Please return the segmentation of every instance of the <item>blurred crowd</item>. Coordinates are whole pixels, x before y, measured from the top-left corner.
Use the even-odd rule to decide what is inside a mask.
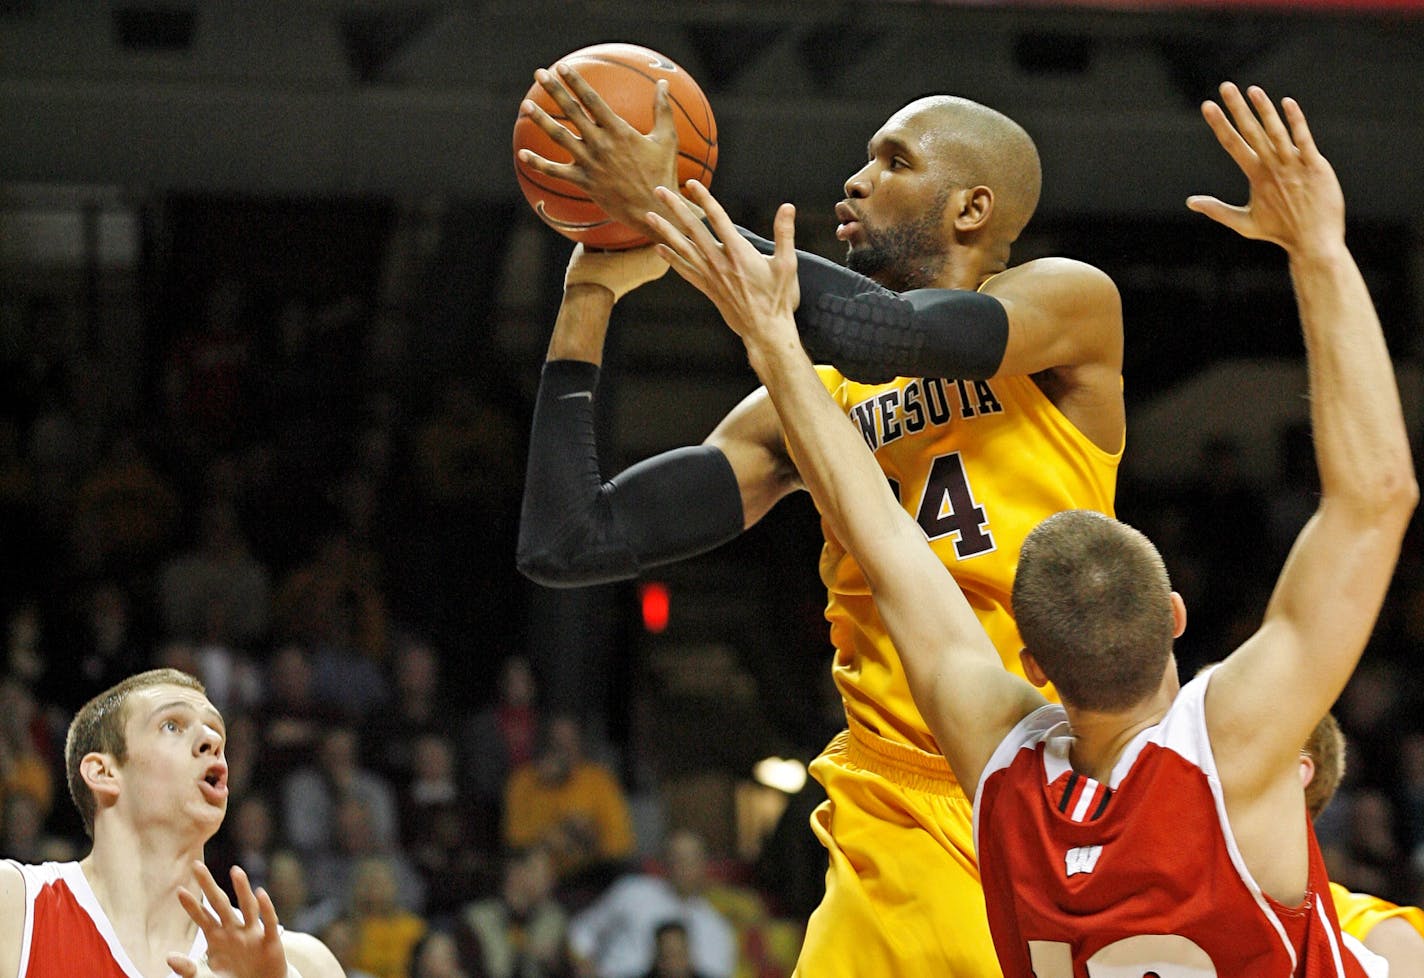
[[[803,922],[743,864],[677,824],[652,839],[638,836],[625,772],[644,766],[601,737],[607,717],[549,709],[524,644],[525,587],[512,569],[528,412],[488,365],[421,377],[402,353],[400,318],[343,297],[318,302],[288,297],[256,309],[239,281],[215,281],[199,314],[141,360],[154,366],[120,384],[72,309],[49,297],[30,300],[0,346],[0,606],[6,632],[0,711],[0,855],[26,862],[75,858],[85,853],[82,826],[64,795],[63,736],[70,714],[89,697],[126,675],[159,664],[196,673],[227,720],[232,804],[208,857],[220,879],[236,863],[270,891],[285,925],[322,936],[353,976],[385,978],[535,978],[539,976],[761,978],[789,974]],[[1424,639],[1424,567],[1416,527],[1367,659],[1336,709],[1352,748],[1344,788],[1318,824],[1333,875],[1348,886],[1406,903],[1424,903],[1424,722],[1416,664]],[[1174,484],[1120,486],[1118,513],[1157,540],[1193,617],[1180,649],[1184,676],[1224,654],[1258,622],[1285,548],[1314,505],[1309,439],[1292,430],[1283,449],[1284,470],[1268,491],[1240,477],[1236,445],[1213,441]],[[803,820],[787,833],[811,838]]]

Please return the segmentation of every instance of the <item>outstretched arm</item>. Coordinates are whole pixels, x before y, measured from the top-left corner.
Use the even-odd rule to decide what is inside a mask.
[[[1391,359],[1363,278],[1346,246],[1343,194],[1333,169],[1317,149],[1299,106],[1292,99],[1283,100],[1284,121],[1262,89],[1249,89],[1250,103],[1234,85],[1224,84],[1220,92],[1231,119],[1214,102],[1203,105],[1203,114],[1218,140],[1250,181],[1250,200],[1245,206],[1229,206],[1212,197],[1192,197],[1187,205],[1249,238],[1276,242],[1287,251],[1307,353],[1312,424],[1322,492],[1316,512],[1299,535],[1277,583],[1260,630],[1221,665],[1207,696],[1207,720],[1229,795],[1250,799],[1293,774],[1300,745],[1342,690],[1366,644],[1387,589],[1418,493]]]
[[[520,521],[517,566],[530,579],[549,586],[579,586],[631,578],[645,568],[706,552],[737,535],[783,495],[795,488],[794,471],[783,459],[773,411],[755,394],[729,415],[704,445],[677,449],[646,460],[606,481],[601,473],[595,430],[595,398],[604,342],[613,305],[624,293],[666,271],[666,265],[650,248],[614,253],[585,253],[581,245],[574,250],[536,401]]]
[[[862,567],[906,670],[914,696],[959,780],[972,795],[985,763],[1010,728],[1045,700],[1026,682],[1004,670],[997,653],[951,575],[929,547],[921,529],[899,505],[863,439],[830,398],[801,345],[791,313],[798,300],[793,208],[784,204],[776,216],[776,253],[767,260],[741,239],[723,210],[701,185],[691,181],[687,192],[709,217],[710,232],[674,194],[660,190],[676,224],[654,215],[649,220],[678,272],[709,296],[746,345],[751,365],[764,382],[779,415],[803,479],[821,511]]]

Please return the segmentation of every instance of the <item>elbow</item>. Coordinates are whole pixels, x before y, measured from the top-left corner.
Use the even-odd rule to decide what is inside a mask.
[[[589,586],[629,579],[639,573],[636,561],[620,558],[617,552],[589,545],[581,545],[578,540],[534,539],[521,534],[516,553],[516,567],[524,577],[544,587],[563,589]]]
[[[1414,514],[1420,500],[1420,488],[1412,464],[1406,456],[1400,463],[1377,467],[1369,479],[1360,479],[1351,486],[1354,509],[1361,521],[1403,535]]]
[[[575,587],[588,582],[583,581],[569,562],[553,552],[540,548],[525,548],[522,543],[516,554],[516,567],[521,574],[531,581],[542,586],[552,588],[564,588]]]
[[[1383,512],[1396,519],[1403,525],[1407,525],[1417,508],[1420,496],[1419,484],[1410,457],[1406,454],[1394,465],[1382,467],[1377,479],[1377,494],[1378,504]]]

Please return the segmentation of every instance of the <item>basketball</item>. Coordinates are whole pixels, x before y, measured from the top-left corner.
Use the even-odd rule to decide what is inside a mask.
[[[717,164],[718,150],[716,126],[710,104],[696,81],[672,60],[648,48],[626,43],[602,43],[577,50],[558,60],[571,66],[595,89],[613,111],[644,135],[653,130],[656,82],[666,78],[678,137],[678,186],[693,178],[709,185]],[[645,244],[649,240],[637,231],[610,219],[583,191],[568,182],[541,174],[519,161],[518,152],[525,148],[549,160],[566,164],[572,159],[521,110],[514,127],[515,172],[522,191],[539,218],[562,235],[595,249],[622,250]],[[536,81],[525,96],[572,130],[556,104]]]

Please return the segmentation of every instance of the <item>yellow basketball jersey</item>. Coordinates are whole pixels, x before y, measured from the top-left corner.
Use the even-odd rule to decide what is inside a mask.
[[[1026,375],[982,381],[904,378],[878,386],[849,381],[832,368],[819,367],[823,382],[871,447],[906,510],[919,521],[932,547],[955,577],[1011,672],[1022,673],[1018,655],[1022,645],[1010,609],[1011,588],[1022,541],[1046,517],[1067,509],[1092,509],[1112,516],[1116,473],[1121,453],[1106,453],[1081,433]],[[829,593],[826,614],[836,655],[833,671],[849,715],[877,734],[935,754],[940,752],[911,698],[902,666],[882,623],[861,570],[823,521],[826,538],[819,570]]]
[[[1368,894],[1350,892],[1342,886],[1332,882],[1330,888],[1342,931],[1362,941],[1377,924],[1390,917],[1401,917],[1424,936],[1424,911],[1417,907],[1397,905]]]

